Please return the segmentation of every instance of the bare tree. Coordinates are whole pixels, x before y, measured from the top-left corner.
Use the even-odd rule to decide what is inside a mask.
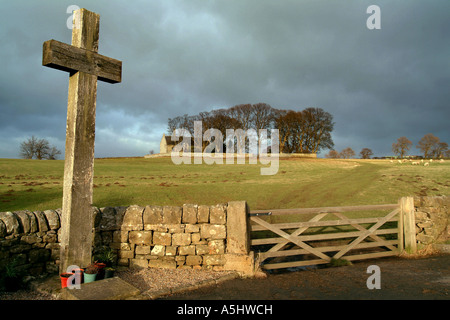
[[[347,148],[341,151],[340,156],[342,158],[347,159],[351,158],[355,156],[355,154],[354,150],[349,147],[347,147]]]
[[[440,142],[436,144],[432,151],[432,156],[436,158],[443,158],[448,150],[449,145],[445,142]]]
[[[35,154],[35,150],[37,142],[37,141],[36,137],[32,136],[32,137],[25,141],[21,143],[20,148],[20,154],[21,158],[26,159],[32,159]]]
[[[372,150],[368,148],[363,148],[360,153],[361,158],[364,159],[370,159],[370,158],[373,154]]]
[[[427,134],[421,139],[416,147],[422,151],[424,155],[424,158],[427,158],[431,156],[433,152],[433,149],[439,144],[440,140],[439,138],[430,133],[428,134]]]
[[[335,150],[330,150],[328,154],[325,155],[326,159],[327,158],[337,159],[340,158],[340,154]]]
[[[393,153],[403,158],[409,150],[412,144],[412,142],[404,136],[397,139],[397,142],[392,144],[392,149]]]
[[[25,159],[33,159],[34,157],[39,160],[46,159],[51,160],[55,160],[62,152],[55,147],[49,144],[48,140],[44,139],[38,139],[33,136],[20,144],[20,156]]]

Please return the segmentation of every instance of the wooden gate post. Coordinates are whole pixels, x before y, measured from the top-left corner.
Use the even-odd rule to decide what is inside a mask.
[[[414,201],[413,197],[404,197],[400,199],[400,203],[401,217],[403,218],[404,240],[404,248],[407,253],[415,253],[417,250],[416,235],[415,224]]]

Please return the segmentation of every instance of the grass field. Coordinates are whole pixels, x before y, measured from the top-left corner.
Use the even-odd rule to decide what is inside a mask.
[[[253,165],[174,165],[170,158],[117,158],[117,159],[95,159],[94,194],[94,205],[100,207],[108,206],[147,205],[181,205],[185,203],[192,203],[209,205],[238,200],[246,200],[251,209],[270,209],[396,203],[400,197],[412,195],[450,195],[450,161],[439,163],[434,162],[428,167],[394,163],[382,160],[281,159],[278,174],[271,176],[260,176],[261,164]],[[0,211],[57,209],[61,207],[64,163],[62,160],[51,161],[0,159]]]

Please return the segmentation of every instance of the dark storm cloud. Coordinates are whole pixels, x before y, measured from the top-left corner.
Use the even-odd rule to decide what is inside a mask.
[[[33,134],[51,139],[63,151],[67,97],[68,74],[41,66],[42,43],[50,38],[70,43],[71,31],[66,28],[67,6],[75,4],[101,14],[99,53],[123,60],[123,82],[115,85],[99,83],[97,103],[96,156],[143,155],[151,149],[158,151],[160,137],[167,127],[167,118],[245,103],[266,102],[276,108],[300,110],[309,107],[320,107],[333,114],[336,124],[333,136],[338,151],[350,145],[357,153],[364,147],[369,147],[378,155],[390,155],[390,146],[399,136],[407,136],[415,145],[424,134],[431,133],[450,143],[448,124],[450,45],[448,39],[450,3],[446,1],[376,1],[381,9],[381,30],[366,29],[367,8],[373,1],[291,1],[257,0],[234,1],[216,0],[156,1],[118,1],[25,1],[1,2],[0,7],[2,14],[0,37],[2,43],[9,43],[0,52],[2,71],[0,75],[0,157],[17,157],[17,143]]]

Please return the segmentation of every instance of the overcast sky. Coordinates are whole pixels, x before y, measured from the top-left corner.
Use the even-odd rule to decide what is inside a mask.
[[[71,30],[66,27],[68,6],[75,5],[100,14],[100,32],[99,53],[123,61],[122,84],[98,83],[95,157],[143,156],[151,150],[158,152],[161,135],[167,131],[167,118],[241,104],[263,102],[279,109],[303,110],[308,107],[319,107],[332,114],[336,123],[332,136],[338,151],[350,146],[358,155],[363,147],[371,148],[376,156],[391,155],[391,146],[400,136],[407,136],[414,144],[410,154],[419,154],[416,144],[425,134],[432,133],[450,145],[450,1],[376,0],[323,1],[279,0],[224,0],[72,1],[0,1],[0,66],[0,158],[18,158],[20,142],[32,136],[46,139],[64,152],[67,107],[68,73],[42,66],[42,43],[50,39],[71,43]],[[365,24],[370,15],[365,11],[373,3],[381,8],[381,30],[369,30]]]

